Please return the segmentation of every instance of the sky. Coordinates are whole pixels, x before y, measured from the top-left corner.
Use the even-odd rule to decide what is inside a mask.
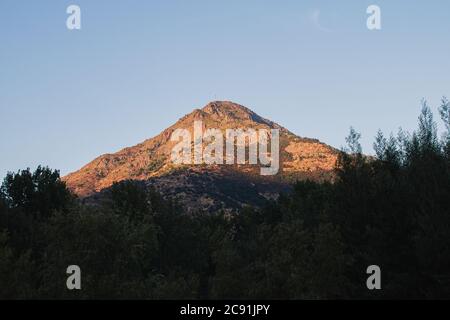
[[[111,153],[154,136],[186,114],[214,100],[230,100],[246,106],[262,116],[278,123],[300,136],[315,138],[338,148],[344,145],[350,126],[361,132],[363,151],[370,155],[376,131],[397,132],[399,127],[408,130],[415,130],[422,97],[426,98],[438,119],[437,108],[442,96],[450,96],[450,2],[446,0],[411,1],[403,0],[304,1],[272,0],[179,0],[150,1],[134,0],[66,0],[50,1],[0,0],[0,179],[8,172],[42,164],[61,171],[62,175],[74,171],[103,153]],[[66,26],[66,8],[73,3],[81,8],[81,30],[68,30]],[[368,30],[366,9],[373,3],[381,8],[381,30]]]

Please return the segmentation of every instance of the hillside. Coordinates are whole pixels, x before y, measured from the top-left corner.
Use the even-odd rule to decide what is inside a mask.
[[[210,210],[236,208],[246,204],[259,205],[266,199],[277,197],[278,193],[289,189],[289,183],[298,179],[311,179],[316,181],[332,179],[334,166],[337,158],[337,150],[315,139],[299,137],[276,123],[263,118],[244,106],[229,101],[216,101],[208,104],[201,109],[196,109],[156,136],[132,147],[126,148],[116,153],[102,155],[75,172],[63,178],[70,190],[82,198],[91,197],[103,190],[107,190],[113,183],[128,180],[141,181],[161,192],[166,197],[176,200],[191,210]],[[259,171],[260,165],[241,164],[227,165],[185,164],[175,165],[171,159],[171,151],[177,142],[171,141],[171,135],[177,129],[187,129],[192,134],[194,121],[201,121],[205,130],[211,128],[222,130],[239,128],[248,129],[280,129],[280,169],[275,176],[260,176]]]

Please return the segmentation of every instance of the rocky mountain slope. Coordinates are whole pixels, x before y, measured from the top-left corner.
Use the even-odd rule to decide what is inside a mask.
[[[75,172],[68,175],[63,178],[70,190],[82,198],[91,197],[97,193],[110,187],[113,183],[128,180],[142,181],[158,190],[166,197],[176,200],[189,210],[201,210],[234,209],[246,204],[259,205],[267,199],[277,197],[278,193],[289,189],[289,184],[298,179],[328,180],[332,179],[338,152],[333,148],[317,140],[299,137],[277,124],[261,117],[247,108],[238,104],[226,101],[216,101],[208,104],[201,109],[196,109],[156,136],[132,147],[126,148],[116,153],[102,155]],[[241,164],[227,165],[185,164],[175,165],[171,159],[171,152],[177,141],[171,141],[171,134],[177,129],[186,129],[192,134],[194,121],[202,121],[204,129],[212,128],[219,129],[225,134],[225,129],[280,129],[280,169],[275,176],[260,176],[260,165]]]

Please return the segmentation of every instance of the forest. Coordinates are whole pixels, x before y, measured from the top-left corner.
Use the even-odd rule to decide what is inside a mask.
[[[336,167],[336,179],[332,182],[297,181],[293,186],[293,190],[260,208],[245,207],[237,213],[185,214],[180,206],[161,197],[158,193],[132,181],[117,183],[112,188],[109,200],[97,205],[87,205],[72,195],[60,178],[59,171],[44,167],[7,173],[0,188],[0,299],[450,299],[450,104],[444,97],[439,110],[444,130],[439,134],[430,107],[424,102],[419,116],[417,129],[411,133],[402,131],[386,136],[380,132],[375,136],[373,157],[363,154],[359,141],[360,134],[352,128],[347,139],[348,146],[341,151]],[[82,271],[82,290],[68,290],[66,286],[68,265],[79,265]],[[368,290],[366,286],[368,265],[379,265],[382,273],[382,290]]]

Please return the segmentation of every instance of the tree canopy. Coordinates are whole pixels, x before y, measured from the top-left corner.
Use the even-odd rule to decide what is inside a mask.
[[[352,128],[347,139],[348,148],[340,154],[334,182],[297,181],[291,191],[262,208],[245,207],[238,213],[186,214],[180,206],[164,199],[155,191],[138,182],[128,181],[116,184],[111,188],[108,200],[95,205],[84,204],[71,195],[59,177],[59,172],[40,166],[33,173],[29,169],[7,174],[0,189],[0,299],[28,298],[75,299],[133,298],[152,299],[246,299],[269,298],[275,299],[430,298],[450,298],[450,109],[448,100],[444,98],[439,112],[446,129],[442,137],[438,135],[432,112],[425,101],[419,117],[418,129],[410,134],[400,131],[387,137],[381,132],[374,138],[375,157],[363,155],[359,142],[360,134]],[[65,285],[67,265],[78,264],[82,270],[83,290],[68,291]],[[370,265],[379,265],[383,275],[383,290],[368,290],[366,286],[366,268]]]

